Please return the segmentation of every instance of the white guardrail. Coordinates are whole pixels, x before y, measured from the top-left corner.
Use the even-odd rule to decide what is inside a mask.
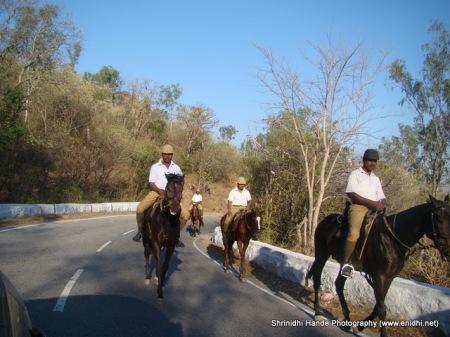
[[[398,278],[394,278],[386,298],[386,303],[388,317],[402,320],[408,324],[424,325],[430,324],[443,332],[445,336],[450,336],[450,289]],[[272,272],[280,277],[305,286],[305,277],[312,263],[314,258],[256,241],[251,241],[246,254],[246,258],[254,262],[264,269]],[[14,218],[44,215],[59,215],[75,213],[116,212],[134,212],[139,202],[118,202],[114,203],[80,204],[76,203],[58,204],[0,204],[0,218]],[[347,281],[345,291],[348,302],[372,306],[375,302],[372,289],[361,274],[355,273],[353,279]],[[337,298],[334,285],[334,281],[339,269],[339,265],[330,261],[325,265],[322,275],[322,284],[321,291],[331,293]],[[216,227],[212,240],[222,246],[222,235],[220,227]]]

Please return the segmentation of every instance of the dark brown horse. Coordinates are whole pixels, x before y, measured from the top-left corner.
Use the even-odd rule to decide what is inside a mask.
[[[232,253],[232,246],[236,240],[240,256],[240,278],[241,282],[246,282],[245,255],[250,239],[257,233],[261,231],[262,225],[262,213],[257,210],[253,209],[249,211],[242,210],[238,212],[233,220],[229,225],[227,233],[223,233],[223,223],[227,215],[224,215],[221,220],[221,228],[223,235],[223,240],[225,255],[225,260],[224,267],[226,272],[229,272],[230,256]],[[235,218],[237,222],[235,231],[234,229],[233,231]]]
[[[386,317],[385,297],[393,280],[402,269],[407,258],[413,251],[413,246],[425,235],[434,242],[434,247],[440,251],[442,257],[448,261],[450,260],[450,216],[449,198],[448,194],[443,202],[430,196],[430,203],[419,205],[398,213],[385,217],[380,216],[375,219],[361,254],[361,244],[357,245],[356,254],[361,255],[359,268],[373,289],[376,303],[372,312],[364,321],[373,321],[376,317],[384,321]],[[338,238],[340,214],[331,214],[319,223],[315,232],[315,259],[306,277],[306,286],[308,283],[308,279],[312,277],[314,284],[315,302],[314,300],[315,319],[321,319],[323,312],[319,303],[319,291],[322,271],[326,262],[330,256],[339,261],[341,253],[341,238]],[[344,286],[347,279],[339,274],[335,281],[336,290],[339,297],[345,320],[350,321],[350,313],[344,295]],[[387,336],[384,325],[380,332],[380,336]],[[358,331],[363,331],[363,325],[358,325]]]
[[[200,234],[200,228],[201,224],[200,217],[200,211],[197,203],[193,203],[192,208],[190,213],[190,217],[191,225],[190,224],[191,229],[190,232],[191,236],[195,237],[198,234]]]
[[[145,258],[146,262],[146,279],[149,279],[150,273],[149,258],[152,253],[155,260],[156,276],[158,283],[157,293],[159,298],[163,298],[163,288],[165,281],[166,274],[176,244],[180,235],[180,224],[181,202],[184,183],[184,176],[172,174],[166,174],[167,179],[167,183],[163,200],[157,201],[153,207],[145,211],[145,218],[142,232]],[[163,247],[166,247],[164,264],[161,267],[160,253]]]

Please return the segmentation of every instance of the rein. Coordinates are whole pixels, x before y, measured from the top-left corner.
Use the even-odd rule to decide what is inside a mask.
[[[428,249],[434,247],[433,245],[425,245],[420,242],[416,242],[419,246],[419,248],[410,247],[405,244],[397,237],[392,229],[388,224],[386,216],[383,216],[384,223],[386,227],[389,232],[397,242],[398,243],[405,249],[406,249],[406,252],[404,252],[399,249],[403,255],[404,260],[405,259],[416,252],[417,250],[421,250]],[[437,239],[437,235],[436,235],[434,218],[433,216],[433,212],[431,212],[431,219],[432,227],[433,241],[435,242]],[[393,226],[391,227],[395,228],[397,213],[394,217]]]
[[[244,222],[248,230],[252,231],[252,232],[254,231],[252,227],[248,225],[246,214],[243,215],[244,219]],[[253,211],[249,211],[250,213]]]

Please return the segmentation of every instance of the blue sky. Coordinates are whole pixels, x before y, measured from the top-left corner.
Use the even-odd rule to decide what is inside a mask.
[[[182,103],[188,105],[202,104],[212,109],[221,126],[234,125],[238,131],[235,142],[238,146],[250,132],[254,137],[263,125],[259,122],[268,115],[263,106],[273,98],[263,93],[255,77],[257,69],[264,66],[264,58],[254,45],[272,49],[275,53],[286,58],[292,65],[303,64],[302,51],[312,57],[310,43],[316,45],[325,44],[328,33],[350,44],[362,38],[366,49],[377,47],[389,52],[388,63],[398,58],[405,61],[408,70],[418,78],[423,61],[422,44],[431,41],[428,29],[432,20],[439,19],[450,31],[450,0],[383,0],[373,1],[339,0],[238,0],[218,1],[174,0],[170,1],[138,0],[121,1],[111,0],[48,0],[63,7],[63,12],[70,15],[84,35],[84,49],[76,69],[80,73],[88,72],[95,73],[103,66],[109,65],[118,70],[124,80],[149,79],[165,85],[178,83],[183,89]],[[392,115],[408,114],[401,118],[396,117],[385,121],[384,133],[377,136],[389,136],[396,133],[398,122],[409,123],[412,114],[397,106],[401,98],[400,92],[392,92],[390,88],[379,85],[374,103],[377,107]],[[383,73],[379,83],[383,83],[388,75]],[[368,146],[378,145],[374,138]]]

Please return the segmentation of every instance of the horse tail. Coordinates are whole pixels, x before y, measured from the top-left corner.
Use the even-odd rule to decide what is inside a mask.
[[[318,225],[315,231],[314,236],[315,254],[315,258],[306,276],[305,281],[305,285],[308,286],[308,280],[312,278],[314,282],[320,282],[320,276],[325,265],[329,257],[332,255],[335,244],[334,242],[333,235],[338,231],[338,227],[336,222],[339,214],[331,214],[324,218]]]

